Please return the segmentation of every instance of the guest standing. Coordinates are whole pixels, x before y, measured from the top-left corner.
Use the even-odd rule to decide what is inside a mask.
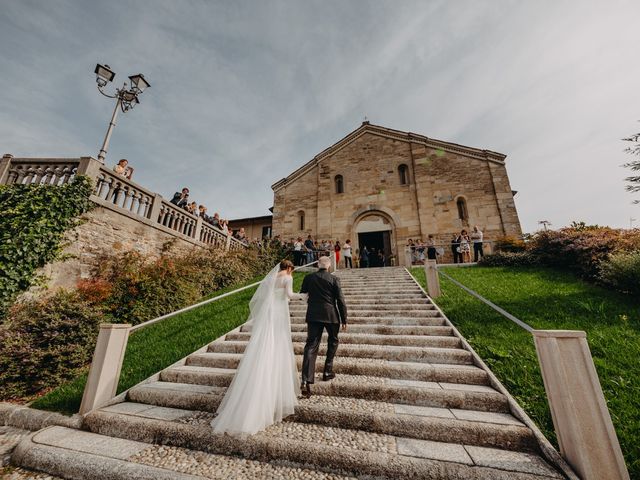
[[[335,244],[334,250],[336,255],[336,265],[339,265],[340,259],[341,246],[339,241],[337,240]]]
[[[185,187],[186,188],[183,188],[181,192],[178,192],[174,193],[173,197],[170,201],[170,203],[172,203],[181,208],[183,208],[187,206],[189,195],[189,189]]]
[[[462,230],[460,237],[460,247],[462,258],[462,263],[467,263],[471,261],[470,248],[470,239],[468,234],[466,230]]]
[[[451,245],[451,249],[453,256],[454,263],[462,263],[462,256],[460,246],[460,237],[458,234],[454,233],[453,235],[452,233]]]
[[[343,254],[345,262],[345,268],[353,268],[352,259],[352,249],[351,240],[347,239],[345,244],[343,248]]]
[[[363,246],[363,247],[360,253],[360,264],[361,268],[368,268],[369,266],[369,252],[366,246]]]
[[[471,235],[471,239],[473,243],[474,257],[474,262],[478,262],[478,257],[483,258],[483,232],[479,229],[477,225],[475,225],[473,231]]]
[[[128,166],[128,159],[121,159],[113,168],[114,172],[130,180],[134,170],[133,167]]]
[[[427,259],[430,260],[436,260],[437,258],[437,254],[435,242],[434,238],[432,234],[428,234],[427,247]]]
[[[302,240],[302,237],[298,237],[296,242],[295,242],[293,246],[294,254],[294,262],[296,266],[301,266],[304,264],[303,261],[303,254],[304,244]]]
[[[308,235],[307,240],[305,240],[304,244],[306,251],[306,263],[310,263],[314,261],[314,243],[311,235]]]

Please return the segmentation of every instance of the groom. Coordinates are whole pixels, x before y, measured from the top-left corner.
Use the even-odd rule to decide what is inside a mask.
[[[308,294],[308,307],[306,315],[306,321],[308,325],[308,333],[303,357],[301,390],[303,395],[307,398],[311,396],[311,389],[310,385],[314,383],[316,360],[323,331],[326,328],[328,335],[328,345],[324,369],[323,380],[326,381],[335,378],[333,371],[333,360],[339,344],[338,335],[341,323],[344,331],[347,326],[347,309],[338,278],[330,274],[328,270],[331,263],[329,257],[320,257],[318,261],[319,271],[308,275],[304,278],[300,292]]]

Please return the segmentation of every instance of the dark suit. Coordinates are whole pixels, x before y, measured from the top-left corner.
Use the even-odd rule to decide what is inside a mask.
[[[325,374],[332,373],[333,360],[339,344],[338,335],[341,324],[347,324],[347,309],[341,289],[339,279],[331,274],[325,268],[306,276],[303,281],[301,292],[309,294],[306,318],[308,333],[304,353],[302,371],[302,382],[314,383],[316,359],[323,331],[326,328],[328,335],[328,345],[324,370]]]

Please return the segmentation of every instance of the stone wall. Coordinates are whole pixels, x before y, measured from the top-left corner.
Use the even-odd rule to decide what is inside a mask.
[[[404,264],[404,246],[408,239],[425,239],[431,233],[438,243],[448,245],[453,233],[478,225],[485,234],[486,241],[505,235],[521,236],[521,231],[512,193],[502,155],[476,149],[466,152],[466,147],[440,148],[410,134],[386,136],[380,127],[363,127],[318,156],[314,160],[274,186],[273,233],[287,239],[310,234],[318,239],[329,238],[343,242],[348,238],[357,239],[358,223],[368,215],[375,214],[381,216],[392,225],[391,246],[399,264]],[[465,220],[459,219],[457,203],[458,198],[464,198],[468,215]],[[406,165],[408,170],[408,184],[401,184],[399,165]],[[342,175],[344,182],[344,193],[336,193],[335,175]],[[304,228],[300,229],[300,217],[304,213]]]

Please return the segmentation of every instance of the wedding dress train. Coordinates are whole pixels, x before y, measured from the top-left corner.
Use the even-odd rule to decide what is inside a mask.
[[[218,415],[211,423],[214,431],[235,434],[253,434],[293,413],[300,393],[296,364],[291,337],[289,310],[289,299],[304,299],[307,295],[294,293],[292,289],[293,278],[289,275],[279,274],[279,265],[271,271],[260,285],[250,304],[251,311],[248,323],[252,325],[251,337],[231,383],[217,411]]]

